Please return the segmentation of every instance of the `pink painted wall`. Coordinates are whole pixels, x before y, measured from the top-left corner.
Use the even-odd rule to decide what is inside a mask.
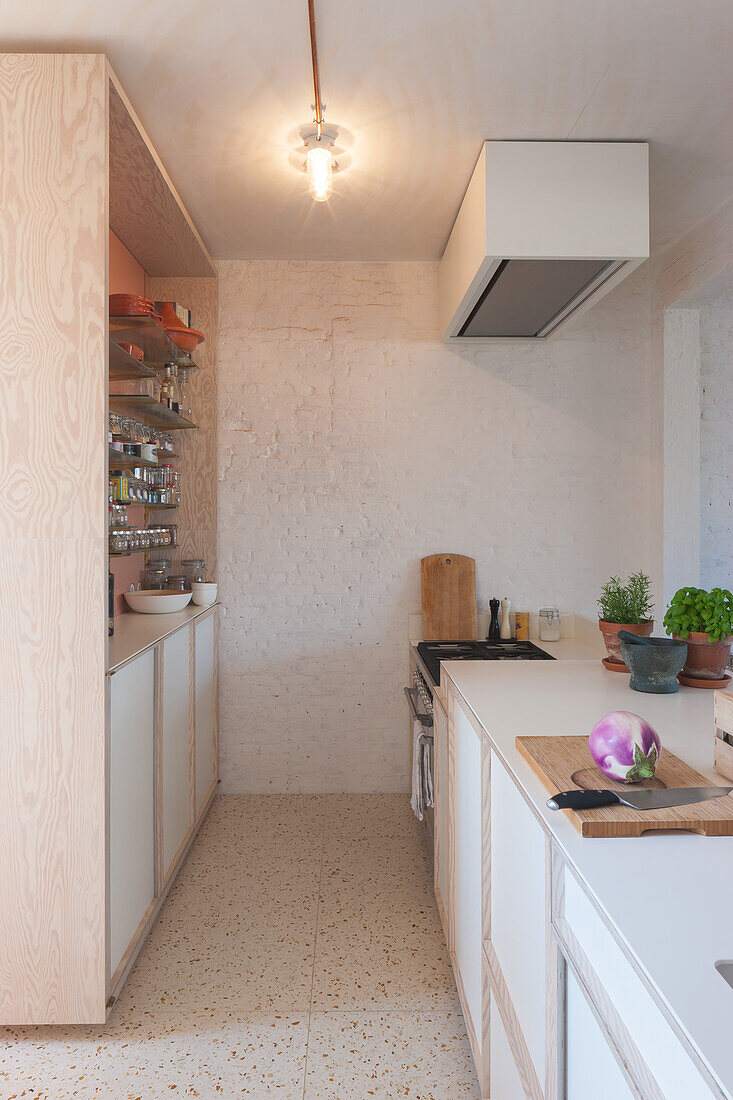
[[[110,231],[109,238],[109,293],[127,293],[145,295],[146,287],[146,272],[115,234]],[[115,577],[115,615],[128,611],[122,593],[129,589],[131,584],[138,583],[143,565],[143,555],[137,554],[128,557],[110,558],[110,567]],[[131,523],[137,526],[144,526],[144,510],[142,506],[128,506],[128,513]]]

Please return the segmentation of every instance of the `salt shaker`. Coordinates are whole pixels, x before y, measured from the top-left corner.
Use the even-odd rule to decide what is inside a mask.
[[[561,636],[561,631],[559,610],[554,607],[544,607],[539,610],[539,620],[540,640],[545,641],[559,641]]]

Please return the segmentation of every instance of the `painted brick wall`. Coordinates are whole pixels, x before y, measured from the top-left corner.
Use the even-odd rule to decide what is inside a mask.
[[[655,394],[649,367],[649,296],[644,267],[566,331],[548,342],[456,351],[440,344],[437,334],[437,265],[432,263],[221,262],[220,279],[219,481],[220,485],[219,581],[224,610],[221,629],[221,773],[226,791],[398,791],[408,789],[408,744],[403,686],[407,676],[407,614],[420,609],[419,562],[422,555],[449,550],[475,556],[480,605],[492,595],[510,595],[516,608],[535,609],[548,602],[593,616],[598,588],[610,573],[659,569],[659,543],[648,517],[651,503],[650,410]]]
[[[733,576],[733,374],[731,367],[731,349],[733,345],[733,300],[728,298],[700,309],[700,381],[701,385],[700,458],[700,581],[703,588],[731,587]]]

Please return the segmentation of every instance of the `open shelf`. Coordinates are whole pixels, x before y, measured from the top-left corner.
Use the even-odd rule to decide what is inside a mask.
[[[149,426],[160,428],[166,431],[189,429],[195,429],[197,425],[181,416],[158,401],[151,397],[134,395],[109,395],[109,407],[110,411],[126,416],[138,419]]]
[[[126,454],[109,447],[109,470],[122,469],[139,468],[156,467],[158,462],[140,457]]]
[[[148,502],[144,502],[146,511],[173,510],[177,509],[181,506],[177,504],[156,504]]]
[[[109,375],[110,381],[125,381],[158,376],[155,370],[141,362],[117,345],[114,340],[110,339],[109,356]]]
[[[110,316],[109,321],[110,338],[117,343],[121,342],[134,344],[142,350],[148,367],[161,367],[168,363],[174,363],[178,366],[190,370],[198,369],[190,356],[174,343],[160,324],[149,316]]]

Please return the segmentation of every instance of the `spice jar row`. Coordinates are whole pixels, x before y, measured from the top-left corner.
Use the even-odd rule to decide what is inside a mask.
[[[114,474],[109,479],[109,501],[113,504],[144,503],[151,507],[160,506],[178,506],[181,501],[180,473],[167,464],[162,466],[136,469],[130,474]]]
[[[153,461],[173,452],[173,438],[171,434],[145,424],[133,418],[110,412],[108,427],[108,443],[113,450],[149,461]]]
[[[128,527],[111,528],[109,532],[109,551],[111,555],[126,554],[175,546],[177,541],[177,529],[175,525],[156,525],[143,529]]]

